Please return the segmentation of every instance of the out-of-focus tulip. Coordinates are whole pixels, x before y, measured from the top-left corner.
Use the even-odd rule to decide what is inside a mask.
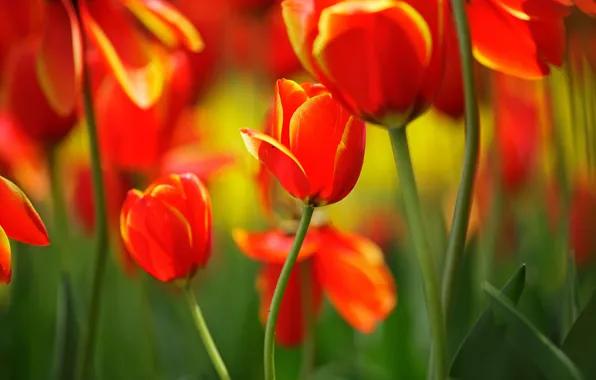
[[[58,143],[70,132],[74,125],[77,116],[74,111],[62,116],[54,111],[47,98],[44,94],[36,77],[36,69],[35,46],[31,44],[22,44],[19,49],[14,49],[6,62],[5,81],[3,107],[15,120],[23,131],[40,144],[51,145]]]
[[[472,0],[467,3],[467,11],[475,56],[478,61],[488,67],[506,74],[528,79],[542,77],[550,73],[549,65],[562,66],[565,49],[565,32],[564,19],[571,11],[571,2],[567,0],[532,0],[528,1],[510,0]]]
[[[241,129],[241,133],[248,151],[265,165],[291,195],[309,205],[321,206],[337,202],[346,197],[356,184],[363,164],[365,144],[365,124],[348,113],[323,86],[307,83],[300,85],[292,81],[281,79],[276,84],[272,136],[250,129]]]
[[[68,0],[45,2],[30,0],[21,7],[29,9],[29,13],[42,16],[35,18],[40,25],[30,28],[34,39],[40,39],[35,54],[36,78],[50,106],[58,115],[65,116],[71,114],[76,108],[81,90],[83,57],[82,26],[90,40],[95,45],[117,80],[122,89],[132,101],[140,107],[147,108],[154,104],[161,95],[165,79],[163,73],[163,69],[146,33],[137,25],[138,21],[161,43],[169,48],[184,47],[193,51],[200,51],[203,43],[196,29],[170,3],[160,0],[109,0],[99,1],[77,0],[75,4]],[[2,12],[14,12],[13,7],[4,2],[0,8]],[[75,5],[80,15],[80,25],[75,10]]]
[[[42,148],[39,144],[23,131],[18,122],[8,112],[0,112],[0,141],[4,142],[0,146],[0,176],[11,178],[21,187],[34,199],[40,200],[47,196],[49,188],[44,157]]]
[[[596,1],[594,0],[573,0],[573,4],[583,12],[588,15],[591,16],[596,16]]]
[[[265,75],[269,78],[277,78],[290,76],[300,71],[302,67],[290,43],[283,19],[280,4],[275,4],[268,8],[265,14],[260,17],[243,16],[233,25],[234,53],[239,66]]]
[[[20,241],[27,244],[42,246],[49,245],[49,238],[45,227],[41,219],[26,196],[15,184],[0,176],[0,202],[2,209],[0,216],[0,283],[9,283],[11,279],[12,268],[11,267],[11,254],[10,245],[8,238]]]
[[[143,192],[136,190],[130,190],[121,211],[121,233],[126,247],[133,260],[145,271],[160,281],[167,282],[179,279],[184,280],[190,279],[198,269],[206,265],[211,253],[212,228],[210,199],[206,188],[194,174],[169,175],[156,181]]]
[[[450,17],[448,1],[380,1],[302,0],[287,0],[282,3],[284,17],[290,40],[305,69],[323,84],[355,114],[366,120],[390,127],[401,127],[421,114],[431,102],[442,80],[444,69],[443,55],[444,51],[443,35],[453,29],[446,22]]]
[[[179,115],[190,100],[190,69],[187,56],[182,52],[178,51],[171,54],[162,53],[162,58],[167,69],[167,80],[163,94],[157,103],[146,109],[140,107],[132,101],[118,85],[115,77],[108,74],[99,87],[95,101],[100,141],[106,160],[117,168],[146,171],[155,170],[163,153],[167,148],[174,130],[173,125]]]
[[[299,345],[304,337],[303,288],[300,281],[309,281],[313,293],[309,297],[313,303],[311,309],[315,315],[320,309],[322,292],[324,293],[343,318],[356,329],[365,333],[371,333],[379,322],[385,319],[395,306],[397,301],[395,284],[389,270],[384,262],[382,252],[373,242],[358,235],[339,230],[329,225],[310,228],[298,257],[298,262],[291,275],[281,306],[275,337],[280,344],[287,346]],[[293,234],[278,230],[254,233],[236,229],[232,236],[244,255],[264,263],[257,279],[257,288],[261,296],[260,309],[261,322],[265,323],[275,287],[284,261],[294,240]],[[302,276],[301,270],[307,275]]]

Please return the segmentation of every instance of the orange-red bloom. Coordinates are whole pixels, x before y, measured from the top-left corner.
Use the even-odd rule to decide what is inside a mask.
[[[8,238],[14,239],[32,245],[45,246],[49,244],[49,239],[44,224],[27,197],[16,185],[4,178],[0,176],[0,205],[3,209],[0,213],[0,283],[9,283],[11,279],[12,268],[11,267],[11,254],[10,245]]]
[[[125,245],[133,260],[143,269],[158,280],[166,282],[178,279],[190,279],[197,269],[206,265],[211,253],[212,228],[210,199],[206,188],[194,174],[169,175],[154,182],[144,192],[134,189],[129,192],[121,211],[121,232]]]
[[[281,79],[276,85],[272,132],[272,136],[250,129],[240,129],[248,151],[265,165],[291,195],[307,204],[321,206],[337,202],[344,198],[355,186],[361,171],[364,157],[365,141],[365,124],[348,113],[323,86],[307,83],[300,85],[292,81]]]
[[[475,56],[478,61],[490,68],[511,75],[528,79],[543,77],[550,72],[549,65],[562,66],[565,47],[565,33],[564,18],[571,12],[571,2],[567,0],[472,0],[467,3],[467,11]]]
[[[104,0],[100,1],[78,0],[74,6],[72,0],[50,1],[39,1],[31,0],[21,6],[41,25],[33,25],[29,30],[37,44],[36,55],[36,70],[38,81],[52,109],[60,116],[70,115],[77,106],[82,83],[83,46],[82,41],[82,28],[98,50],[126,94],[138,105],[145,108],[154,104],[161,95],[164,82],[163,72],[159,59],[152,46],[150,38],[154,38],[169,48],[176,48],[182,46],[194,51],[202,49],[202,41],[197,31],[173,6],[163,0]],[[4,4],[1,12],[16,12],[11,6]],[[137,25],[139,21],[151,32],[151,37]],[[76,5],[80,14],[80,26],[75,9]]]
[[[353,113],[360,117],[387,126],[400,127],[416,117],[427,108],[441,83],[443,75],[444,34],[450,30],[448,2],[434,0],[388,1],[384,0],[368,1],[314,0],[287,0],[282,3],[285,22],[291,42],[304,67],[336,96],[343,101]]]
[[[313,294],[309,297],[313,303],[311,308],[316,314],[321,304],[321,296],[323,292],[344,319],[357,330],[366,333],[372,332],[378,323],[387,317],[396,305],[396,291],[393,279],[384,261],[382,253],[374,243],[358,235],[342,231],[330,226],[310,228],[298,257],[298,262],[290,277],[280,310],[275,336],[279,343],[288,346],[299,345],[304,335],[303,302],[301,281],[309,281]],[[284,261],[294,240],[294,236],[278,230],[254,233],[236,229],[233,234],[234,240],[244,254],[251,258],[264,263],[257,279],[257,288],[261,296],[260,311],[261,322],[265,322],[275,287]],[[302,269],[308,276],[302,276]]]

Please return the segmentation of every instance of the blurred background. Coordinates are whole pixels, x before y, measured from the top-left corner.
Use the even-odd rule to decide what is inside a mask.
[[[97,379],[216,379],[216,375],[193,326],[185,301],[176,287],[153,280],[123,256],[118,231],[118,211],[127,189],[144,185],[161,172],[192,171],[207,181],[213,202],[214,248],[210,264],[196,275],[193,285],[213,336],[234,379],[262,379],[262,346],[264,329],[258,318],[259,297],[254,284],[259,264],[240,253],[229,232],[236,227],[256,232],[271,227],[262,211],[255,179],[259,164],[245,150],[238,128],[263,128],[277,78],[308,80],[291,48],[281,16],[279,2],[262,0],[172,1],[200,32],[206,46],[202,52],[164,51],[161,58],[167,68],[164,101],[144,111],[128,99],[99,61],[91,68],[112,231],[111,250],[104,285],[104,294],[95,364]],[[453,354],[488,303],[480,287],[486,280],[500,288],[522,263],[527,263],[527,283],[518,308],[548,337],[559,343],[570,322],[563,306],[569,300],[566,283],[569,274],[577,274],[580,304],[586,303],[595,286],[596,162],[595,21],[576,12],[567,19],[567,53],[565,65],[543,80],[524,81],[477,66],[481,106],[482,144],[468,244],[460,277],[449,349]],[[19,183],[39,210],[55,243],[47,249],[13,243],[13,278],[11,284],[0,288],[0,378],[5,379],[49,379],[56,374],[57,315],[70,327],[63,367],[74,361],[79,328],[86,319],[95,257],[93,241],[93,199],[85,128],[79,120],[53,114],[32,75],[34,64],[26,37],[14,48],[14,35],[0,30],[3,77],[0,114],[0,174]],[[398,183],[386,130],[370,125],[363,173],[355,189],[345,200],[327,209],[333,224],[374,240],[382,249],[399,290],[396,309],[370,335],[355,332],[326,302],[316,322],[314,379],[425,379],[429,349],[429,335],[420,275],[402,215]],[[461,169],[464,143],[461,90],[457,83],[440,110],[432,109],[408,127],[415,171],[425,209],[426,226],[441,265]],[[277,348],[276,356],[278,379],[295,379],[300,365],[300,348]],[[495,379],[527,370],[528,363],[495,366]],[[68,262],[69,288],[59,293],[60,260]],[[34,128],[54,128],[56,149],[47,149],[49,139]],[[57,378],[73,378],[67,368]],[[568,261],[568,249],[572,249],[574,262]],[[86,59],[94,63],[93,48]],[[66,212],[58,218],[62,201]]]

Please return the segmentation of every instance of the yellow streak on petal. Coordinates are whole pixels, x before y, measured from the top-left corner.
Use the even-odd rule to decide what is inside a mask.
[[[189,20],[174,8],[160,1],[150,0],[143,1],[139,0],[127,0],[125,3],[126,7],[163,43],[170,48],[175,48],[180,42],[179,36],[174,29],[168,22],[177,26],[178,30],[183,36],[185,40],[185,44],[192,52],[200,52],[204,47],[204,43],[199,33]],[[162,21],[159,16],[163,17],[167,22]]]

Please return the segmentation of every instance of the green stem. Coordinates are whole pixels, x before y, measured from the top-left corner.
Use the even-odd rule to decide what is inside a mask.
[[[474,62],[464,0],[452,0],[452,6],[458,37],[458,41],[462,67],[462,76],[464,87],[466,135],[463,170],[455,207],[449,239],[443,277],[442,298],[445,318],[447,323],[451,315],[455,285],[458,275],[462,258],[464,253],[472,201],[473,191],[479,153],[480,138],[479,117],[474,71]]]
[[[438,276],[435,260],[433,255],[425,232],[422,213],[406,135],[406,127],[389,129],[395,162],[397,168],[404,204],[405,213],[422,274],[424,290],[432,340],[433,371],[435,380],[444,380],[447,376],[447,368],[445,331]]]
[[[106,210],[106,202],[103,184],[103,177],[95,116],[93,106],[90,78],[87,64],[83,66],[83,97],[85,118],[89,139],[95,208],[96,226],[96,260],[93,278],[91,298],[87,324],[84,339],[82,343],[77,365],[77,379],[86,380],[92,378],[90,373],[94,356],[95,344],[100,313],[103,283],[106,266],[108,250],[108,230]]]
[[[67,366],[67,356],[66,351],[70,349],[72,343],[69,339],[70,337],[72,320],[70,320],[71,300],[68,293],[69,287],[68,281],[72,269],[68,251],[69,231],[66,209],[60,172],[57,147],[53,146],[48,149],[48,157],[53,214],[53,244],[59,255],[60,261],[60,275],[57,292],[54,360],[52,370],[52,378],[57,379],[67,377],[67,371],[72,370],[72,366]]]
[[[230,380],[230,376],[226,367],[212,338],[198,303],[192,290],[189,282],[184,288],[184,293],[187,301],[196,327],[199,332],[205,348],[221,380]]]
[[[314,206],[304,206],[303,214],[291,249],[284,264],[273,295],[266,324],[264,347],[264,364],[265,380],[273,380],[276,378],[275,373],[274,347],[275,330],[280,308],[285,290],[293,268],[296,262],[301,247],[306,235],[314,210]]]
[[[300,376],[299,379],[304,380],[310,379],[314,361],[315,344],[314,335],[314,321],[313,300],[312,274],[309,262],[303,262],[297,265],[300,275],[301,297],[302,295],[301,302],[303,314],[303,319],[304,339],[302,345],[302,352]]]

